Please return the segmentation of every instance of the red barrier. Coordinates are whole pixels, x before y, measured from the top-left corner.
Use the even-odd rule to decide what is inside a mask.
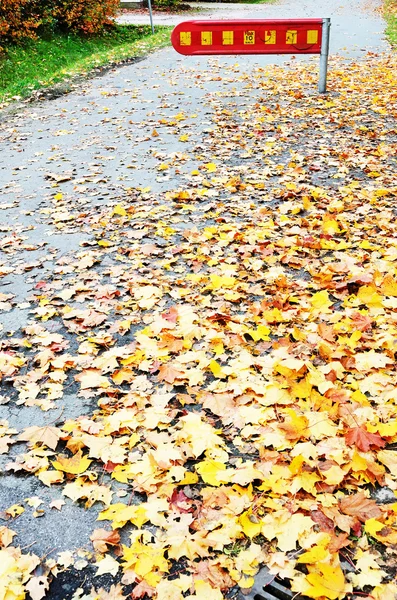
[[[204,55],[221,54],[225,55],[250,54],[321,54],[323,19],[295,19],[293,20],[259,20],[187,21],[176,26],[171,35],[171,42],[176,51],[184,55]]]

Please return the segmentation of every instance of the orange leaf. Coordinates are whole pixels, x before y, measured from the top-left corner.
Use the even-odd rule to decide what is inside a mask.
[[[350,428],[345,435],[346,443],[351,446],[355,445],[359,449],[365,452],[367,452],[370,448],[372,446],[379,448],[383,448],[386,442],[382,439],[380,435],[376,433],[374,434],[367,431],[365,427],[357,427],[353,428]]]
[[[92,461],[85,456],[84,457],[81,450],[70,458],[59,456],[57,461],[53,461],[52,464],[57,470],[65,472],[71,474],[81,474],[87,470]]]

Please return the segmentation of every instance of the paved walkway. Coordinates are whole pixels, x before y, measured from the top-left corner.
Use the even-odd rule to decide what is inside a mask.
[[[73,272],[76,257],[84,261],[98,252],[91,225],[100,213],[125,200],[133,188],[150,186],[152,193],[162,199],[168,190],[183,189],[204,151],[208,163],[223,149],[211,144],[211,131],[216,115],[223,107],[236,111],[250,102],[260,101],[261,89],[249,75],[269,64],[291,62],[291,57],[184,57],[167,48],[140,62],[115,68],[103,76],[85,82],[72,93],[58,99],[26,107],[22,113],[0,124],[0,185],[3,195],[0,205],[3,252],[0,256],[0,284],[3,293],[12,295],[12,309],[0,313],[0,330],[5,340],[22,337],[21,329],[30,324],[57,332],[58,322],[39,320],[33,295],[38,293],[58,277],[62,280]],[[370,49],[377,51],[388,49],[383,37],[384,24],[376,10],[378,2],[367,8],[361,0],[346,0],[342,3],[319,0],[286,1],[270,5],[204,5],[200,18],[319,17],[331,16],[332,20],[331,53],[339,52],[352,57],[361,56]],[[21,503],[27,496],[38,496],[45,501],[46,515],[37,520],[28,509],[10,526],[18,532],[17,543],[40,555],[89,546],[89,537],[95,525],[97,506],[90,512],[68,500],[61,512],[47,508],[51,501],[63,499],[61,487],[44,487],[33,477],[17,477],[7,471],[0,486],[0,507]],[[37,405],[18,405],[8,388],[0,398],[0,415],[19,431],[28,426],[59,422],[93,412],[96,400],[79,396],[76,383],[72,382],[55,402],[44,399],[45,413]],[[117,276],[120,263],[109,253],[102,264],[109,276]],[[181,219],[176,207],[173,227],[183,230],[193,227],[190,213]],[[186,16],[156,15],[156,24],[173,24],[183,20]],[[147,17],[130,13],[120,17],[120,21],[134,23],[148,22]],[[79,342],[75,335],[63,333],[74,354]],[[131,231],[124,245],[132,247],[141,231]],[[65,588],[47,598],[70,598]],[[244,154],[233,159],[249,168],[250,164]],[[3,454],[0,468],[9,462],[10,456]],[[304,58],[317,67],[318,57]],[[189,133],[189,145],[184,142],[185,127]],[[211,196],[202,209],[211,210]],[[173,167],[162,171],[162,162],[169,163]],[[20,443],[13,454],[23,452]],[[78,577],[86,578],[83,570]]]
[[[304,0],[300,2],[293,0],[281,0],[281,2],[255,5],[245,4],[203,2],[191,3],[195,8],[200,9],[197,12],[171,15],[162,13],[155,13],[154,18],[155,25],[175,25],[186,20],[199,19],[249,19],[286,18],[290,17],[301,18],[321,18],[332,17],[331,52],[351,55],[360,55],[363,51],[387,49],[387,44],[384,39],[384,23],[380,13],[380,7],[381,3],[377,0],[369,0],[365,2],[361,0],[336,1],[324,0]],[[149,23],[149,14],[131,11],[122,15],[117,21],[124,23],[145,24]]]

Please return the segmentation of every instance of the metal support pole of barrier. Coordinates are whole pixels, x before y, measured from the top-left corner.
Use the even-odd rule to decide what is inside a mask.
[[[322,34],[322,38],[320,60],[319,85],[318,89],[320,94],[326,93],[327,79],[327,72],[328,64],[329,48],[330,30],[331,22],[330,18],[323,18]]]
[[[148,0],[148,5],[150,18],[150,22],[151,26],[152,34],[154,34],[154,30],[153,19],[152,7],[151,0]]]

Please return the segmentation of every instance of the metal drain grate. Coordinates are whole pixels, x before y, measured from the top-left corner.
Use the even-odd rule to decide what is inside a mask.
[[[298,596],[285,585],[275,580],[274,575],[270,574],[267,568],[263,567],[255,577],[255,583],[248,595],[239,594],[240,595],[238,600],[306,600],[303,596]]]

